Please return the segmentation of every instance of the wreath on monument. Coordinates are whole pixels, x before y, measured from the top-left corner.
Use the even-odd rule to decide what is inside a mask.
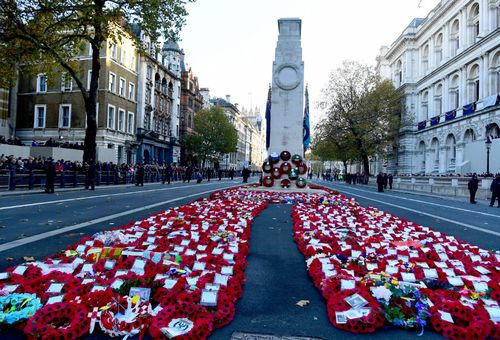
[[[289,152],[285,150],[286,151],[282,151],[280,155],[281,160],[286,162],[290,160],[291,156],[290,152]]]
[[[14,293],[6,296],[0,296],[0,323],[13,324],[13,323],[27,319],[34,315],[42,306],[40,299],[34,294],[22,294]]]
[[[288,162],[287,163],[286,161],[281,164],[280,169],[282,174],[286,174],[292,169],[292,165]]]
[[[262,166],[263,172],[268,173],[270,173],[271,172],[273,168],[272,164],[268,161],[265,161]]]
[[[290,188],[291,184],[291,181],[287,179],[283,179],[282,181],[281,179],[280,186],[283,188]]]
[[[271,176],[267,175],[269,176],[264,176],[262,180],[262,184],[266,187],[272,187],[274,184],[274,180]]]
[[[282,174],[281,170],[278,166],[277,168],[273,168],[271,174],[274,179],[278,179],[281,178]]]

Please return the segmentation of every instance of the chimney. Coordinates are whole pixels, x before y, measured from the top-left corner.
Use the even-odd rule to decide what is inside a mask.
[[[231,96],[230,95],[226,95],[226,101],[229,103],[231,103],[230,98],[231,100]]]

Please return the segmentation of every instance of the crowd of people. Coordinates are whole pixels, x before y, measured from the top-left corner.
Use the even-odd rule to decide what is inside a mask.
[[[72,143],[68,141],[63,141],[62,138],[55,140],[51,136],[47,141],[43,142],[39,142],[35,140],[32,140],[31,145],[33,147],[41,146],[56,147],[71,149],[83,150],[84,146],[83,142],[79,143],[78,142]],[[5,136],[0,135],[0,144],[4,144],[20,146],[26,146],[19,137],[12,137],[7,139]]]

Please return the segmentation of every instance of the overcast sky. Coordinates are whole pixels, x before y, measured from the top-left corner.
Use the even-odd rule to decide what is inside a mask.
[[[305,81],[309,86],[311,106],[311,114],[313,122],[318,118],[313,105],[319,100],[321,88],[325,87],[330,72],[340,66],[343,60],[357,60],[364,63],[373,64],[381,46],[392,44],[414,17],[425,17],[441,0],[238,0],[199,0],[187,6],[189,13],[186,25],[181,33],[180,47],[185,50],[185,60],[199,80],[200,86],[209,88],[211,96],[223,97],[231,94],[231,102],[247,107],[259,107],[263,117],[265,108],[268,86],[272,79],[272,66],[278,34],[277,19],[287,17],[297,17],[302,19],[302,44],[305,73]]]

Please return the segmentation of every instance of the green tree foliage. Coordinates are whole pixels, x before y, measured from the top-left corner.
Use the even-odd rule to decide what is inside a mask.
[[[221,108],[217,107],[213,107],[199,111],[195,116],[194,121],[194,129],[193,133],[187,135],[184,140],[185,145],[188,153],[191,157],[200,161],[204,167],[206,161],[210,161],[214,162],[220,159],[221,156],[228,153],[235,152],[238,139],[237,131],[234,126],[225,115]]]
[[[1,0],[0,5],[0,87],[11,87],[17,76],[18,67],[22,67],[22,72],[31,74],[59,72],[63,71],[68,73],[76,83],[83,97],[87,116],[87,126],[85,139],[84,160],[88,161],[95,158],[96,147],[95,142],[97,128],[96,121],[96,106],[98,82],[101,65],[99,51],[106,46],[105,42],[109,39],[116,41],[121,39],[121,34],[129,30],[128,25],[133,24],[151,38],[154,43],[162,34],[166,39],[175,40],[185,20],[187,13],[184,6],[186,2],[192,2],[196,0],[23,0]],[[92,56],[92,75],[89,89],[82,80],[77,59],[86,46],[91,46]],[[135,34],[130,34],[131,39],[136,39]]]
[[[354,61],[343,62],[341,67],[330,74],[329,82],[322,92],[323,99],[322,106],[326,115],[325,119],[318,126],[319,133],[314,148],[316,152],[326,157],[333,157],[344,162],[348,160],[357,160],[362,162],[365,174],[369,174],[369,156],[376,155],[385,155],[388,149],[396,143],[399,130],[401,126],[402,106],[402,97],[400,92],[396,90],[390,81],[381,79],[373,68]]]

